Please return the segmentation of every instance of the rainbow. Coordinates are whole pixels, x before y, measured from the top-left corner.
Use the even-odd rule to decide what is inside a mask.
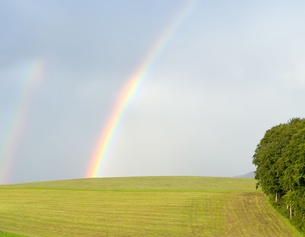
[[[99,176],[100,170],[102,166],[102,163],[109,149],[112,140],[120,122],[122,119],[125,111],[135,95],[144,79],[147,75],[149,71],[152,67],[156,59],[161,52],[168,43],[171,37],[182,21],[188,14],[196,1],[187,1],[181,8],[171,22],[170,22],[147,55],[142,62],[136,71],[125,84],[120,94],[116,104],[102,132],[97,144],[94,152],[88,169],[86,175],[87,178],[95,177]]]
[[[12,112],[8,123],[6,127],[6,131],[4,131],[3,142],[0,143],[0,161],[1,173],[0,180],[2,183],[7,182],[9,172],[13,162],[15,153],[17,152],[18,144],[22,137],[22,134],[28,113],[30,109],[31,100],[35,90],[37,87],[42,77],[43,72],[45,67],[45,62],[42,60],[37,60],[25,66],[25,70],[26,76],[19,77],[20,83],[19,92],[14,107],[13,105],[14,110]]]

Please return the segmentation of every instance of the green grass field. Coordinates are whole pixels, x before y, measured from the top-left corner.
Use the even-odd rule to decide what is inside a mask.
[[[262,192],[255,190],[255,181],[251,179],[198,177],[136,177],[134,178],[119,178],[85,179],[9,185],[0,185],[0,236],[122,236],[233,236],[283,236],[288,237],[301,236],[269,206]]]

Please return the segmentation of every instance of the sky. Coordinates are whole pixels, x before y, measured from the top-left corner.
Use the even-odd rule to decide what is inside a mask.
[[[146,57],[153,52],[158,41],[163,40],[156,54],[144,67],[148,69],[137,89],[117,120],[117,126],[107,147],[107,152],[101,161],[96,177],[148,176],[170,175],[215,176],[231,177],[253,171],[252,158],[255,149],[266,130],[293,117],[305,117],[305,13],[305,1],[259,0],[255,1],[185,0],[150,1],[146,0],[81,1],[77,0],[0,0],[0,183],[13,183],[80,178],[86,177],[100,138],[126,83],[142,67]]]

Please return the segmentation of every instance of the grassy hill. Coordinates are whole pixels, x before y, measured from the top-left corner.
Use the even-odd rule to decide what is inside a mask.
[[[249,179],[198,177],[133,177],[131,178],[117,178],[83,179],[9,185],[0,186],[0,236],[118,236],[239,236],[301,236],[274,211],[268,204],[263,194],[255,189],[255,180]]]

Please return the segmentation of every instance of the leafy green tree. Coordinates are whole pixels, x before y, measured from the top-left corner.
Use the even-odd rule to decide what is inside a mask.
[[[283,210],[286,206],[288,210],[287,214],[290,218],[292,223],[301,230],[305,232],[305,119],[293,118],[286,123],[275,126],[268,130],[266,132],[257,147],[253,156],[253,164],[255,164],[257,168],[255,172],[256,174],[255,178],[258,180],[258,184],[267,195],[275,197],[279,210]]]
[[[282,146],[283,138],[282,140],[283,135],[283,131],[287,125],[281,124],[272,128],[267,130],[263,138],[258,145],[255,151],[253,158],[253,162],[257,167],[255,172],[256,176],[255,177],[258,181],[258,183],[262,188],[265,193],[269,195],[274,195],[277,202],[279,197],[283,192],[280,183],[280,177],[282,174],[280,170],[280,166],[278,162],[281,156],[282,150],[283,144]]]
[[[283,153],[281,160],[282,165],[285,167],[284,175],[281,178],[281,183],[282,187],[286,190],[293,190],[297,189],[301,186],[305,186],[305,128],[302,128],[292,136],[290,143],[288,144]]]
[[[284,160],[284,152],[287,152],[287,147],[290,143],[292,138],[295,134],[300,128],[304,127],[305,121],[304,119],[297,118],[293,118],[288,121],[288,123],[275,126],[268,130],[266,132],[263,138],[258,145],[255,151],[253,158],[253,162],[257,167],[256,172],[256,177],[255,177],[265,193],[269,195],[274,195],[276,202],[290,189],[283,185],[283,177],[288,178],[287,168],[290,164],[286,157]],[[285,183],[289,182],[286,179]]]
[[[297,190],[301,190],[305,185],[305,128],[302,128],[293,135],[289,143],[285,149],[282,156],[281,161],[282,164],[285,169],[283,175],[280,180],[281,185],[286,192],[285,199],[291,202],[286,204],[290,206],[290,218],[292,218],[292,210],[304,213],[304,208],[300,206],[300,200],[298,197],[302,194]],[[296,195],[291,196],[291,193],[293,193]]]

